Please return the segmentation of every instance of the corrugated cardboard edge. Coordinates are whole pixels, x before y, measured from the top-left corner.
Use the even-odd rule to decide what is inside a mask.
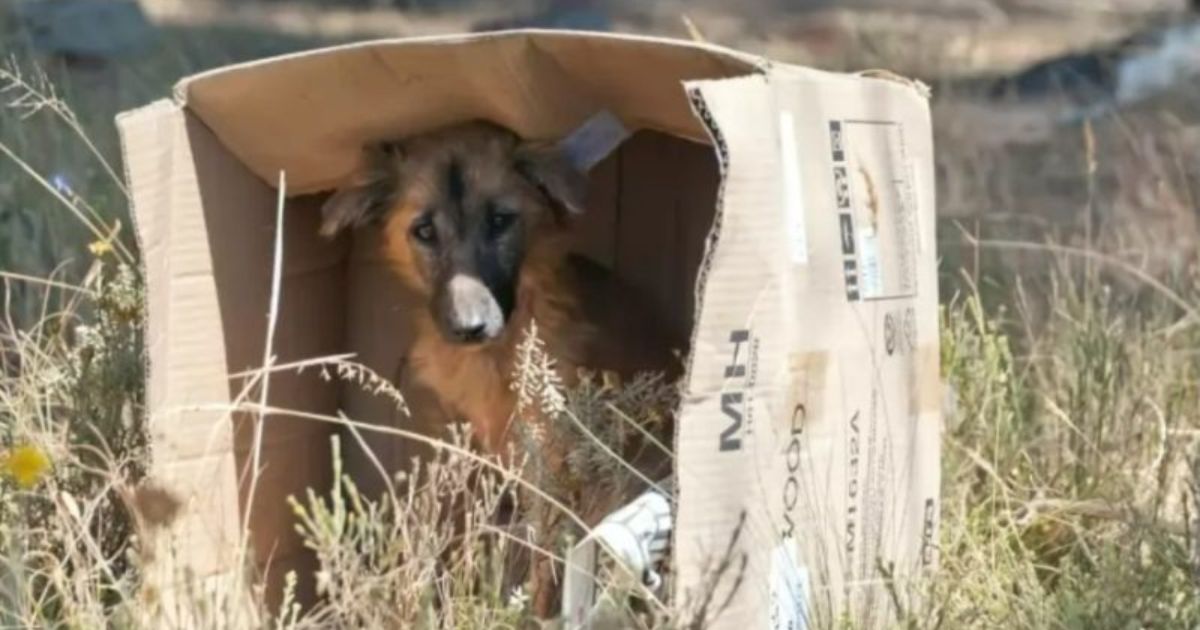
[[[725,196],[729,161],[728,149],[721,131],[712,119],[709,113],[702,94],[698,88],[702,84],[712,83],[711,81],[685,83],[684,87],[693,113],[702,123],[717,159],[719,182],[715,203],[713,222],[705,238],[704,251],[693,289],[694,311],[698,317],[704,306],[704,292],[716,247],[719,243],[723,214],[723,201]],[[683,378],[684,383],[689,382],[692,373],[695,353],[690,351],[686,360]],[[699,327],[698,322],[693,328],[689,341],[689,347],[695,348]],[[679,427],[677,422],[675,439],[677,444]],[[678,488],[678,480],[674,479],[675,487]],[[676,415],[682,410],[682,401]],[[727,79],[734,82],[742,79]]]
[[[144,283],[148,275],[148,270],[145,259],[146,243],[138,216],[137,207],[132,188],[133,179],[130,165],[128,140],[123,133],[119,133],[118,137],[122,157],[122,174],[129,191],[128,201],[130,208],[130,219],[137,248],[136,271]],[[122,129],[126,124],[132,124],[133,118],[176,108],[171,102],[166,100],[158,100],[140,108],[124,111],[115,116],[114,121],[118,129]],[[141,360],[145,379],[150,376],[150,352],[147,344],[143,344]],[[141,323],[143,334],[149,330],[150,317],[148,304],[143,304]],[[152,458],[153,454],[152,448],[148,447]]]
[[[901,84],[915,91],[923,98],[927,100],[931,98],[931,87],[919,80],[903,76],[886,69],[866,69],[853,74],[864,77],[889,81]]]
[[[156,414],[164,412],[169,396],[164,383],[155,383],[155,378],[165,378],[166,369],[156,364],[155,351],[166,353],[167,322],[164,313],[157,313],[152,293],[161,293],[169,303],[169,296],[162,285],[169,282],[167,271],[170,266],[165,254],[170,238],[170,204],[155,198],[159,195],[169,195],[168,187],[179,183],[173,176],[179,168],[175,163],[179,139],[187,133],[183,108],[169,99],[161,99],[143,107],[124,112],[115,117],[123,158],[123,173],[129,189],[130,215],[138,248],[137,268],[144,282],[143,343],[142,357],[146,390],[146,401],[143,419],[149,437],[150,477],[183,502],[185,514],[196,510],[194,493],[179,496],[179,487],[162,468],[164,454],[157,449],[154,437]],[[234,591],[231,587],[239,583],[236,564],[225,560],[221,549],[214,549],[206,567],[179,561],[180,554],[192,557],[193,547],[206,539],[202,531],[180,530],[174,522],[145,541],[154,560],[145,568],[145,586],[156,593],[157,612],[165,621],[184,625],[193,599],[205,595],[220,596],[229,608],[231,620],[252,609],[249,590]],[[137,134],[147,134],[154,153],[148,158],[131,142]],[[210,463],[214,473],[223,477],[234,468],[230,453],[227,472],[218,461]],[[183,517],[184,528],[214,524]],[[208,533],[224,532],[229,528],[218,526]],[[226,482],[232,486],[234,479],[230,475]],[[214,518],[230,517],[222,512]],[[155,321],[163,330],[154,329]]]
[[[707,134],[718,164],[719,183],[715,203],[713,222],[705,239],[704,251],[694,284],[695,322],[689,339],[691,351],[687,356],[682,383],[689,389],[694,380],[698,344],[701,336],[706,291],[721,242],[725,224],[731,159],[729,145],[722,130],[716,123],[702,92],[702,88],[716,85],[755,82],[769,84],[771,74],[777,66],[769,61],[758,65],[758,72],[733,78],[686,81],[684,85],[690,107]],[[670,593],[678,605],[691,605],[684,599],[689,595],[684,592],[678,564],[680,549],[679,506],[684,494],[684,486],[677,460],[673,480],[676,491],[675,522],[671,532],[672,578],[675,582]],[[682,422],[676,422],[673,442],[677,457],[681,450]],[[685,408],[693,404],[685,395],[676,412],[678,418],[683,419]],[[737,548],[737,536],[731,541],[730,550]]]
[[[228,73],[290,60],[295,60],[353,50],[367,49],[383,45],[429,44],[452,45],[482,41],[527,36],[556,38],[589,39],[659,45],[700,51],[747,63],[763,72],[770,63],[766,58],[717,45],[673,38],[616,33],[582,32],[557,29],[512,29],[483,33],[440,35],[375,39],[302,51],[229,65],[188,76],[176,83],[173,93],[175,102],[187,105],[190,85],[195,82]]]

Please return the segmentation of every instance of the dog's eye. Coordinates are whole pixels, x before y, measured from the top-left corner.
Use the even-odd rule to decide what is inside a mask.
[[[493,236],[497,236],[509,230],[516,222],[518,217],[518,213],[500,210],[494,210],[488,213],[488,227],[489,233]]]
[[[435,243],[437,239],[436,229],[432,221],[428,218],[422,218],[414,222],[410,230],[413,237],[420,242],[427,244]]]

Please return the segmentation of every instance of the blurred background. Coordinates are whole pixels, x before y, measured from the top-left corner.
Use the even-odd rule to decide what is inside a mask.
[[[69,104],[99,151],[115,165],[119,160],[112,118],[118,112],[168,94],[172,84],[186,74],[232,62],[358,39],[453,33],[526,26],[636,33],[704,40],[785,61],[833,70],[885,69],[923,81],[932,87],[939,156],[939,215],[955,221],[943,255],[955,257],[962,233],[1041,239],[1048,233],[1065,241],[1085,225],[1089,241],[1157,275],[1190,265],[1197,234],[1192,193],[1198,169],[1197,73],[1200,65],[1200,14],[1189,0],[627,0],[141,0],[0,0],[0,54],[14,73],[45,74],[46,88]],[[111,179],[54,125],[12,124],[37,103],[11,103],[0,125],[0,137],[37,169],[110,213],[123,214],[123,203],[109,204]],[[0,176],[0,267],[40,272],[62,264],[79,243],[66,234],[47,236],[41,233],[72,228],[42,221],[45,196],[22,190],[38,184]],[[974,250],[965,262],[978,268],[980,255]]]

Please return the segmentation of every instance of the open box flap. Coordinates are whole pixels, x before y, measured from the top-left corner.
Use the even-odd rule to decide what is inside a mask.
[[[194,580],[237,578],[241,518],[252,502],[257,515],[249,523],[259,561],[290,562],[299,546],[283,497],[311,488],[327,487],[330,467],[323,464],[290,468],[266,460],[257,496],[271,498],[254,504],[238,481],[246,470],[253,417],[231,409],[247,381],[234,375],[262,366],[272,268],[272,247],[275,234],[273,189],[245,169],[189,110],[166,99],[117,117],[146,287],[147,410],[152,456],[151,478],[183,503],[180,516],[154,538],[162,574],[151,579],[165,588],[186,578],[177,571],[181,565]],[[334,355],[340,351],[343,326],[339,305],[345,243],[328,242],[317,235],[318,216],[310,200],[291,199],[285,230],[280,312],[275,332],[277,362]],[[328,453],[327,428],[319,423],[292,421],[282,414],[270,414],[263,433],[263,452],[288,452],[304,462],[324,462]],[[338,390],[311,372],[273,374],[270,403],[283,409],[335,410]]]
[[[680,84],[686,80],[728,77],[757,72],[766,64],[759,58],[715,46],[641,37],[550,31],[515,31],[499,33],[367,42],[302,53],[215,70],[182,80],[176,90],[176,99],[191,109],[250,170],[272,185],[281,169],[287,171],[290,194],[332,189],[356,166],[361,146],[368,141],[408,135],[469,118],[484,118],[509,127],[526,138],[551,139],[561,137],[600,109],[609,109],[630,129],[648,128],[696,140],[706,137],[690,112]]]
[[[232,439],[232,424],[213,413],[189,408],[228,400],[225,346],[212,341],[223,336],[196,174],[190,167],[195,157],[188,136],[186,111],[170,101],[160,101],[118,117],[123,153],[148,296],[145,338],[150,439],[153,446],[151,476],[179,499],[190,517],[171,523],[172,535],[155,537],[155,557],[176,559],[183,555],[194,574],[200,579],[229,572],[237,548],[238,512],[236,501],[236,483],[234,457],[227,447]],[[161,575],[158,583],[170,583],[180,578],[176,575]],[[151,570],[166,569],[172,564],[165,562],[152,565]],[[174,543],[187,540],[188,548],[178,548]],[[191,548],[203,549],[203,553],[192,555]]]
[[[714,627],[739,628],[775,620],[778,627],[822,626],[844,604],[853,607],[855,619],[882,619],[886,605],[876,561],[894,562],[897,576],[909,576],[931,560],[938,489],[939,379],[932,147],[928,103],[920,90],[900,82],[831,74],[799,68],[775,67],[766,75],[687,83],[697,117],[705,122],[719,151],[723,178],[716,223],[700,282],[698,316],[677,439],[678,516],[674,538],[675,593],[681,605],[696,604],[712,589],[713,602],[730,601]]]

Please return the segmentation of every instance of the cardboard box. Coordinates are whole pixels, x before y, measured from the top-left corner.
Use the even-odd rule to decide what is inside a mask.
[[[675,597],[693,604],[712,591],[713,628],[794,627],[848,610],[861,620],[883,619],[890,599],[879,584],[878,559],[908,577],[934,561],[939,488],[939,399],[932,146],[927,100],[920,87],[895,78],[832,74],[780,64],[714,46],[637,37],[532,31],[356,44],[219,69],[182,80],[173,98],[121,115],[119,123],[148,284],[149,401],[154,453],[152,474],[187,501],[164,544],[173,550],[170,573],[183,568],[215,584],[235,574],[232,556],[248,496],[236,473],[247,465],[254,419],[221,411],[245,386],[237,374],[263,365],[275,235],[276,184],[282,170],[287,177],[281,304],[273,348],[278,363],[349,352],[384,376],[396,375],[405,354],[407,298],[382,264],[371,231],[327,242],[317,236],[318,209],[325,196],[355,168],[361,144],[472,118],[491,119],[528,138],[559,139],[599,110],[608,109],[636,134],[592,172],[590,206],[579,228],[578,249],[654,295],[656,309],[692,350],[677,438],[677,511],[673,552]],[[263,473],[249,520],[253,544],[273,586],[286,569],[313,567],[288,522],[285,495],[329,487],[328,424],[274,415],[264,423]],[[390,402],[307,372],[273,377],[270,404],[388,424],[402,421]],[[388,465],[401,466],[413,452],[403,442],[373,437],[372,447]],[[361,462],[357,473],[365,486],[378,475]],[[727,558],[730,569],[714,577],[712,569]]]

